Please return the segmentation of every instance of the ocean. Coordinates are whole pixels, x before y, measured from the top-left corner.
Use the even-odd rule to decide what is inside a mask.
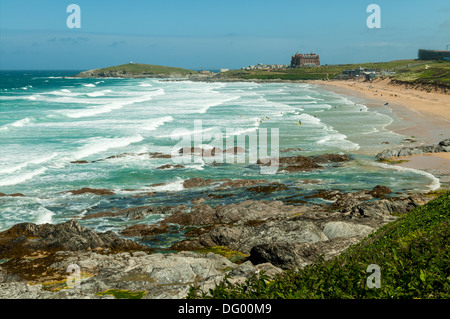
[[[429,173],[376,162],[375,154],[385,148],[401,145],[406,136],[392,132],[388,126],[398,121],[388,107],[368,108],[363,101],[324,90],[318,85],[303,83],[199,82],[162,79],[122,79],[112,78],[90,79],[73,78],[75,71],[1,71],[0,91],[0,192],[7,194],[21,193],[26,196],[0,196],[0,232],[20,222],[59,223],[77,217],[82,225],[100,231],[119,231],[133,222],[123,218],[80,218],[89,214],[146,205],[154,206],[188,204],[195,198],[208,198],[206,204],[219,205],[251,199],[291,201],[295,199],[298,203],[321,188],[345,191],[369,190],[378,185],[389,186],[396,195],[439,188],[439,180]],[[267,132],[268,153],[283,156],[308,156],[330,153],[349,154],[352,161],[327,166],[326,169],[303,172],[289,172],[264,173],[250,156],[252,137],[259,136],[256,147],[259,151],[264,141],[260,132]],[[178,168],[158,169],[163,165],[176,163],[175,159],[166,156],[150,158],[148,154],[171,154],[182,146],[239,146],[238,141],[247,138],[246,153],[216,164],[205,158],[191,157]],[[262,179],[289,185],[287,189],[271,193],[256,193],[243,189],[215,191],[229,195],[208,197],[212,186],[185,189],[182,182],[195,177],[206,179]],[[73,194],[67,191],[85,188],[112,190],[113,195]],[[151,215],[139,223],[157,223],[163,216]]]

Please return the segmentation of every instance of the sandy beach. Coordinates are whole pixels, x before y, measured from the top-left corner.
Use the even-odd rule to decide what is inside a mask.
[[[437,143],[442,140],[450,137],[450,94],[435,92],[428,92],[416,89],[406,88],[402,86],[389,84],[389,80],[385,79],[371,82],[360,82],[348,80],[332,81],[311,81],[310,83],[319,85],[328,90],[366,100],[366,106],[376,108],[389,107],[394,115],[400,120],[393,123],[388,128],[397,133],[413,137],[418,142],[407,146],[416,146]],[[439,178],[443,187],[448,187],[450,183],[450,153],[435,153],[396,158],[396,160],[406,161],[396,165],[427,171]]]

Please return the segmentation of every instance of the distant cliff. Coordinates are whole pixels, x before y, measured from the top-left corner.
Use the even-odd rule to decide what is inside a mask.
[[[104,68],[88,70],[79,73],[74,77],[87,78],[99,78],[106,77],[129,78],[186,78],[197,74],[199,72],[180,68],[134,63],[130,63],[121,65]]]

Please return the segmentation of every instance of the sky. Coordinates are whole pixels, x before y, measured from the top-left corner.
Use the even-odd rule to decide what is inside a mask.
[[[319,54],[322,64],[335,64],[377,62],[404,59],[415,59],[419,48],[444,50],[450,42],[450,1],[446,0],[307,0],[238,0],[113,0],[0,0],[0,70],[82,70],[112,66],[131,62],[171,66],[197,70],[226,68],[235,69],[254,64],[289,64],[291,56],[297,52]],[[366,12],[369,4],[377,4],[380,9],[380,28],[369,28],[366,21],[373,12]],[[67,19],[72,13],[66,10],[71,3],[80,7],[80,28],[68,28]]]

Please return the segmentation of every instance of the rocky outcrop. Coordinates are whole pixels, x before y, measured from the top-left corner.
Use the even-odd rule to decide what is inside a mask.
[[[381,160],[388,160],[393,157],[409,156],[414,155],[418,155],[428,153],[450,152],[450,138],[442,141],[437,144],[428,145],[412,147],[405,147],[393,149],[389,149],[381,152],[376,155],[377,158]]]
[[[279,158],[279,162],[280,166],[279,171],[295,172],[302,171],[308,171],[316,169],[323,169],[322,165],[318,165],[315,161],[308,157],[298,156],[294,156],[296,157],[283,157]]]
[[[114,291],[119,291],[125,294],[138,293],[143,299],[176,299],[185,298],[191,285],[195,285],[206,291],[216,285],[227,275],[230,282],[242,282],[249,277],[263,270],[268,274],[272,276],[281,272],[279,268],[267,263],[255,266],[250,262],[239,265],[231,262],[224,257],[213,253],[201,254],[190,252],[184,252],[176,254],[149,254],[145,252],[126,252],[106,255],[93,252],[77,252],[62,251],[57,253],[53,262],[47,266],[47,271],[60,276],[45,279],[38,282],[28,283],[11,273],[7,273],[0,267],[0,298],[17,299],[94,299],[103,298],[112,299]],[[79,270],[79,278],[67,272],[68,266]]]
[[[57,225],[49,224],[38,225],[31,223],[23,223],[17,224],[7,230],[0,233],[0,255],[4,258],[11,258],[21,256],[34,254],[38,251],[47,252],[53,252],[62,250],[75,251],[99,249],[112,251],[137,250],[147,249],[130,240],[123,239],[111,231],[100,233],[93,231],[82,226],[75,220],[71,220]]]
[[[183,204],[182,205],[172,206],[148,206],[132,207],[117,211],[118,215],[121,215],[132,220],[139,220],[151,214],[171,215],[172,214],[188,210],[188,207]]]
[[[320,253],[329,259],[385,224],[396,219],[398,214],[405,213],[418,206],[425,204],[431,198],[418,194],[405,197],[384,198],[392,191],[388,188],[377,184],[372,190],[349,193],[342,193],[338,191],[319,191],[321,197],[335,201],[331,204],[294,206],[275,201],[246,201],[238,204],[222,205],[212,207],[203,204],[194,206],[189,212],[175,214],[167,217],[162,223],[177,224],[187,227],[202,226],[194,232],[185,233],[188,239],[175,244],[170,248],[178,250],[193,250],[218,246],[225,246],[249,255],[252,262],[260,261],[273,263],[278,267],[285,268],[302,267],[312,262]],[[289,258],[280,256],[289,249],[291,249]],[[272,257],[266,257],[272,253],[276,254]]]
[[[350,156],[346,154],[322,154],[320,155],[319,155],[312,157],[312,160],[316,163],[320,164],[321,163],[328,163],[332,162],[334,163],[341,162],[345,162],[351,160]]]
[[[189,188],[200,187],[209,185],[214,182],[214,181],[210,179],[204,180],[205,179],[198,177],[194,177],[196,178],[189,179],[184,181],[183,183],[183,187],[185,188]]]
[[[80,195],[88,193],[98,195],[112,195],[116,194],[112,191],[108,189],[99,189],[85,188],[81,188],[83,189],[73,190],[72,190],[67,191],[73,195]]]
[[[220,190],[228,188],[238,188],[252,186],[257,185],[261,185],[271,184],[273,187],[273,184],[266,180],[258,180],[238,179],[234,180],[228,179],[221,179],[215,180],[209,179],[205,179],[198,177],[188,179],[183,182],[183,187],[186,188],[202,187],[211,185],[215,186],[215,190]]]
[[[0,193],[0,197],[4,197],[8,196],[13,197],[24,197],[25,195],[21,193],[16,193],[10,194]]]
[[[222,224],[244,224],[250,221],[273,219],[300,213],[305,212],[306,207],[302,207],[287,205],[280,201],[262,201],[248,200],[243,202],[226,205],[220,205],[213,207],[206,205],[196,205],[188,212],[178,212],[167,217],[161,222],[166,223],[173,223],[183,225],[199,225]]]
[[[315,156],[310,157],[300,156],[296,156],[275,158],[264,160],[258,160],[257,164],[265,166],[272,165],[270,166],[278,165],[279,167],[278,172],[292,172],[309,171],[317,169],[324,169],[324,166],[320,165],[321,164],[339,163],[344,162],[351,160],[350,156],[343,154],[322,154]]]
[[[156,168],[157,169],[168,169],[181,168],[185,168],[185,166],[180,164],[175,164],[173,165],[169,164],[165,164],[167,165],[163,165]]]

